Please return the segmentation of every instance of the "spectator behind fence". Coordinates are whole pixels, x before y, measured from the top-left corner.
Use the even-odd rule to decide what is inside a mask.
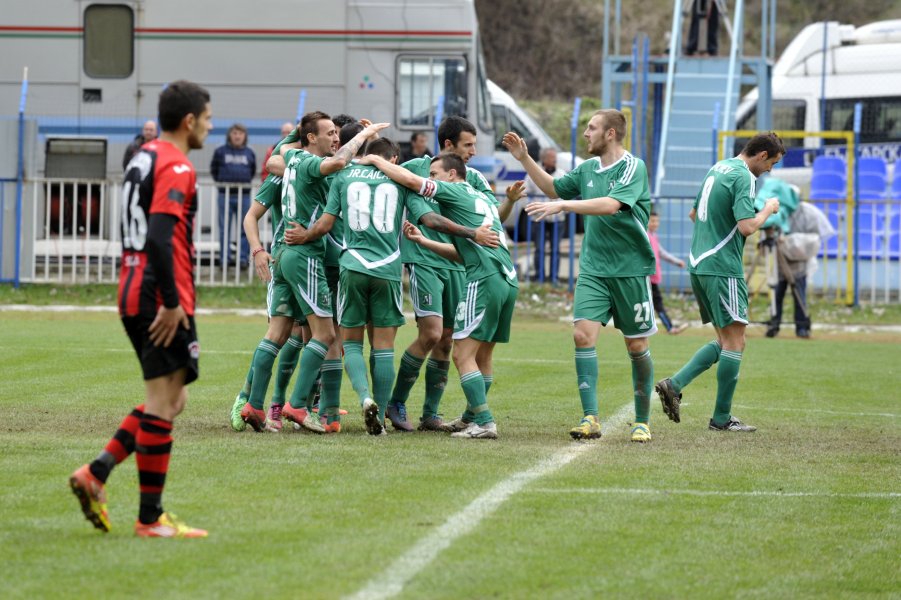
[[[255,153],[247,146],[247,130],[241,123],[235,123],[228,130],[225,144],[216,149],[211,162],[210,169],[213,180],[219,183],[238,184],[250,184],[256,169]],[[241,242],[239,257],[243,266],[249,262],[249,245],[241,224],[244,216],[249,209],[251,201],[251,191],[249,186],[219,186],[218,191],[218,217],[220,252],[220,261],[226,264],[232,261],[230,244],[232,237],[231,230],[235,227],[240,233]]]
[[[698,52],[700,20],[706,20],[706,26],[707,48],[706,52],[701,51],[701,55],[709,54],[711,56],[716,56],[718,51],[718,35],[719,9],[718,0],[692,0],[691,7],[691,16],[688,39],[686,50],[686,55],[691,56]]]
[[[401,163],[418,158],[424,157],[427,153],[427,135],[423,132],[414,132],[410,138],[410,149],[403,153]]]
[[[816,256],[820,249],[822,242],[836,234],[826,215],[811,203],[801,201],[798,187],[770,176],[758,192],[755,207],[762,206],[766,198],[774,196],[780,200],[780,210],[763,224],[765,236],[760,244],[764,251],[775,251],[774,272],[769,275],[769,285],[774,288],[774,300],[771,306],[771,319],[765,336],[774,337],[778,335],[781,323],[784,298],[787,291],[791,287],[794,304],[794,316],[796,337],[810,338],[811,321],[806,292],[807,277],[815,272],[818,266]]]
[[[545,278],[556,280],[559,274],[560,254],[559,243],[565,232],[565,227],[554,223],[565,223],[566,213],[561,212],[542,221],[528,220],[531,233],[530,238],[534,245],[534,268],[533,279],[541,280]],[[557,150],[552,147],[546,147],[539,151],[539,162],[542,169],[552,177],[556,179],[564,176],[566,172],[557,166]],[[549,201],[530,176],[525,178],[525,188],[529,201]],[[547,255],[547,261],[543,260]]]
[[[131,159],[144,144],[156,139],[158,135],[158,131],[156,122],[152,120],[148,120],[143,126],[141,134],[135,136],[134,140],[129,144],[124,153],[122,166],[124,171],[126,168]]]
[[[261,173],[261,181],[264,181],[269,174],[268,170],[266,168],[266,164],[273,152],[276,145],[274,144],[267,149],[267,152],[262,162]],[[281,127],[279,142],[288,136],[295,127],[295,125],[290,122],[284,122]]]
[[[687,323],[677,324],[672,321],[666,311],[659,285],[662,281],[661,260],[685,269],[685,261],[671,254],[660,244],[657,233],[660,222],[659,214],[652,209],[648,224],[648,235],[655,258],[655,273],[650,278],[652,294],[652,300],[655,311],[669,334],[676,335],[687,329]]]

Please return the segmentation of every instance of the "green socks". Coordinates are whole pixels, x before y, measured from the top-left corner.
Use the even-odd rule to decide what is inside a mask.
[[[654,377],[654,369],[650,351],[649,349],[641,353],[629,353],[632,364],[632,376],[634,395],[635,417],[637,423],[649,424],[651,394]]]
[[[292,376],[297,365],[298,359],[303,346],[302,338],[291,335],[279,353],[277,369],[272,400],[272,404],[283,405],[285,400],[285,392]]]
[[[481,372],[477,370],[465,374],[461,374],[460,380],[467,402],[467,411],[473,415],[473,420],[480,425],[484,425],[494,420],[488,407],[485,391],[485,384]]]
[[[254,354],[252,361],[252,367],[253,372],[249,400],[252,407],[258,410],[262,410],[264,405],[269,383],[271,378],[273,365],[281,347],[270,340],[263,338],[260,342]]]
[[[716,403],[713,418],[715,424],[722,425],[730,419],[732,401],[737,384],[742,354],[741,352],[722,350],[717,371],[717,388]]]
[[[409,396],[410,391],[418,378],[421,368],[426,359],[419,358],[405,351],[402,357],[390,401],[397,404],[405,404]]]
[[[344,341],[344,348],[345,353],[344,360],[344,366],[350,380],[353,388],[359,397],[359,401],[362,406],[364,399],[372,397],[370,390],[368,381],[366,363],[363,357],[363,343],[356,341]]]
[[[319,415],[326,417],[329,424],[340,420],[339,407],[340,409],[340,395],[343,365],[342,367],[342,360],[340,359],[331,359],[323,361],[321,368],[322,393],[320,398]]]
[[[383,420],[385,410],[391,397],[392,386],[395,378],[394,361],[394,353],[393,349],[371,349],[370,356],[372,364],[372,374],[374,398],[379,407],[380,416]]]
[[[488,394],[493,383],[493,375],[483,375],[483,379],[485,388],[485,392],[486,396],[486,398]]]
[[[595,347],[588,348],[575,348],[575,362],[578,388],[584,416],[592,415],[598,416],[597,382],[598,376],[597,351]]]
[[[425,401],[423,407],[423,417],[437,416],[439,405],[448,381],[448,373],[450,365],[450,361],[441,361],[433,359],[429,359],[426,364],[425,379]]]
[[[307,344],[300,360],[299,373],[290,400],[291,406],[296,409],[305,407],[307,398],[317,377],[328,350],[327,346],[319,340],[311,339]]]
[[[702,373],[707,370],[720,359],[721,348],[717,340],[714,340],[701,347],[689,361],[670,379],[677,394]]]

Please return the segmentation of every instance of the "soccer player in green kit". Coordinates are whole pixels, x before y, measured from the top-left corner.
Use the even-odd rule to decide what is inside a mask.
[[[397,328],[403,324],[400,250],[399,244],[404,215],[411,221],[424,223],[434,230],[496,246],[500,237],[488,227],[476,229],[461,226],[434,212],[432,206],[422,197],[393,182],[375,167],[354,163],[339,171],[331,183],[325,212],[311,228],[300,234],[301,243],[313,243],[329,232],[339,216],[344,218],[344,249],[342,253],[337,306],[345,353],[345,367],[352,384],[360,399],[367,430],[372,436],[384,433],[384,416],[394,380],[394,344]],[[382,138],[368,143],[367,151],[393,163],[400,153],[395,142]],[[371,322],[373,326],[372,343],[373,391],[371,395],[363,355],[363,340],[366,324]]]
[[[283,414],[286,418],[314,432],[323,433],[327,430],[306,404],[309,393],[321,367],[324,376],[335,373],[340,382],[340,362],[340,344],[336,343],[330,294],[326,285],[324,271],[325,246],[323,239],[314,244],[286,245],[276,260],[274,274],[287,280],[302,311],[306,316],[313,336],[306,345],[300,361],[298,378],[288,404],[284,407]],[[317,111],[303,116],[299,130],[302,149],[288,149],[282,157],[271,156],[269,163],[275,168],[284,159],[285,168],[282,186],[283,222],[295,222],[309,228],[321,215],[326,203],[329,183],[327,177],[346,166],[364,142],[389,125],[385,123],[370,124],[344,146],[337,150],[338,131],[327,114]],[[324,378],[321,410],[331,409],[327,392],[331,388]],[[261,410],[255,416],[260,419]]]
[[[651,438],[649,426],[650,400],[653,383],[653,364],[647,339],[657,331],[649,278],[655,271],[655,259],[646,231],[651,205],[646,165],[624,149],[622,143],[626,130],[625,116],[617,110],[599,110],[592,116],[584,133],[590,153],[595,156],[561,178],[554,179],[529,157],[525,141],[513,132],[505,134],[503,143],[515,158],[520,161],[539,188],[550,198],[564,198],[558,202],[532,202],[526,208],[527,214],[539,220],[566,210],[585,215],[585,231],[574,301],[574,323],[575,361],[578,386],[584,417],[569,433],[575,439],[593,439],[602,436],[598,415],[597,381],[598,373],[596,342],[601,327],[613,318],[615,327],[621,331],[632,363],[635,416],[630,438],[635,442],[648,442]],[[570,200],[580,195],[582,200]]]
[[[243,431],[249,422],[257,430],[277,432],[281,429],[281,411],[284,404],[285,391],[295,368],[303,343],[301,325],[295,319],[304,319],[287,282],[282,278],[272,278],[271,265],[273,255],[278,255],[283,244],[285,228],[282,222],[281,193],[281,176],[270,172],[258,191],[253,203],[244,218],[244,227],[250,246],[254,267],[260,279],[268,283],[267,298],[267,311],[270,319],[267,331],[255,350],[244,386],[235,398],[230,421],[235,431]],[[274,230],[271,254],[264,249],[259,236],[259,220],[270,210]],[[276,357],[278,357],[278,371],[271,405],[263,423],[251,409],[262,410]],[[300,148],[298,129],[294,129],[274,147],[273,154],[279,155],[282,147]]]
[[[461,383],[467,402],[467,413],[472,417],[463,430],[453,432],[452,437],[478,439],[497,439],[496,424],[487,404],[487,391],[480,364],[490,364],[496,343],[509,341],[512,316],[518,291],[516,272],[509,253],[495,201],[465,181],[466,166],[462,159],[454,153],[444,153],[431,160],[430,179],[423,178],[378,156],[367,155],[362,162],[372,164],[396,182],[438,203],[443,214],[458,224],[474,228],[488,226],[498,234],[501,244],[492,248],[479,245],[472,240],[454,237],[452,244],[437,242],[424,236],[411,222],[404,225],[404,234],[411,240],[450,259],[463,262],[466,270],[466,289],[457,306],[453,337],[453,359],[461,378]]]
[[[418,429],[425,431],[458,431],[467,427],[471,421],[471,415],[466,414],[450,423],[444,423],[438,415],[439,404],[447,381],[456,308],[464,290],[465,269],[462,264],[449,260],[406,239],[401,239],[402,261],[407,269],[410,282],[410,294],[417,322],[418,335],[403,354],[387,415],[396,430],[412,432],[413,428],[407,417],[406,402],[425,362],[425,399]],[[443,152],[455,154],[466,164],[476,154],[477,128],[464,117],[449,116],[440,123],[437,134],[438,142]],[[494,194],[485,177],[477,170],[466,166],[464,179],[493,202]],[[524,187],[523,182],[517,182],[508,188],[506,201],[499,207],[501,222],[505,219],[516,200],[521,197]],[[428,178],[432,158],[427,156],[405,162],[402,166],[423,178]],[[489,355],[484,355],[478,360],[487,392],[493,381],[493,373]],[[420,230],[426,238],[449,245],[453,240],[445,234],[424,227]],[[441,214],[441,207],[435,204],[434,209]]]
[[[659,381],[656,386],[665,414],[675,422],[680,422],[680,406],[683,388],[718,361],[716,405],[708,429],[724,431],[753,432],[757,427],[742,423],[730,413],[745,342],[748,300],[742,260],[745,238],[758,230],[768,217],[779,210],[778,198],[769,198],[760,212],[756,214],[754,208],[756,178],[772,169],[785,153],[784,144],[774,132],[759,134],[750,139],[738,156],[718,162],[708,172],[689,215],[694,224],[688,269],[703,323],[713,322],[718,338],[706,344],[673,376]]]

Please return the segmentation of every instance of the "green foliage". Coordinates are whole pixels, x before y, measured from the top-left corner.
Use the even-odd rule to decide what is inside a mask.
[[[364,434],[354,394],[345,382],[342,404],[351,411],[341,435],[320,437],[287,430],[277,435],[231,432],[226,415],[265,325],[263,317],[203,316],[197,320],[203,348],[200,381],[191,385],[188,406],[178,420],[164,503],[188,523],[211,530],[209,540],[136,540],[131,533],[139,498],[133,458],[115,470],[108,484],[113,532],[104,536],[85,522],[65,482],[71,471],[97,454],[131,406],[140,402],[144,393],[136,361],[114,314],[0,313],[0,374],[16,388],[0,402],[0,464],[4,477],[0,538],[6,598],[66,597],[227,598],[293,597],[330,598],[351,595],[426,536],[500,482],[574,447],[566,432],[581,417],[572,364],[571,325],[558,319],[516,320],[512,343],[497,347],[490,401],[502,438],[496,442],[454,440],[442,434],[395,434],[376,440]],[[606,428],[604,437],[558,470],[525,486],[464,536],[456,539],[406,585],[401,596],[414,598],[731,597],[893,597],[901,587],[899,498],[901,430],[896,396],[898,336],[874,339],[824,335],[810,341],[760,339],[756,334],[746,348],[734,411],[761,430],[751,435],[733,435],[705,430],[715,391],[715,374],[707,372],[686,390],[682,424],[668,422],[653,402],[650,445],[629,444],[626,424]],[[631,405],[630,366],[620,336],[608,326],[599,338],[601,420]],[[650,341],[658,377],[670,375],[712,332],[698,329],[676,337],[658,335]],[[453,369],[441,410],[452,417],[464,406],[456,373]],[[408,406],[416,419],[423,389],[419,381]],[[401,327],[398,348],[410,343],[414,327]]]

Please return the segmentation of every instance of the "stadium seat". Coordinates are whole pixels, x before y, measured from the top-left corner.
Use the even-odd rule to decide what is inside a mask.
[[[827,173],[839,174],[846,179],[847,169],[846,161],[842,158],[837,156],[828,156],[822,155],[816,157],[813,163],[812,170],[814,177],[818,174]]]
[[[893,174],[890,189],[890,196],[896,200],[901,201],[901,159],[900,159],[894,163]]]
[[[847,186],[845,177],[841,174],[829,172],[814,172],[811,181],[810,200],[839,200],[846,198],[846,190]]]
[[[858,227],[859,231],[865,231],[873,233],[878,232],[883,232],[886,220],[886,204],[867,204],[861,203],[857,209]]]
[[[901,233],[895,233],[888,234],[888,257],[893,260],[898,260],[901,256]]]
[[[887,179],[887,162],[881,157],[875,156],[877,157],[860,157],[858,163],[858,173],[862,175],[867,174],[880,175],[885,182]]]
[[[884,176],[876,173],[867,173],[861,172],[858,181],[858,198],[862,200],[883,200],[887,198],[886,180]]]

